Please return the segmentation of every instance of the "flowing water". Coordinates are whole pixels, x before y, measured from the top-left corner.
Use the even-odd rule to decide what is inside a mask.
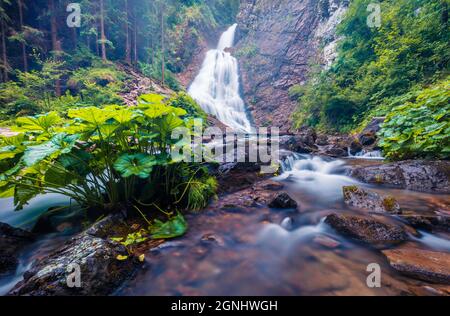
[[[252,127],[246,111],[244,102],[240,95],[240,89],[238,67],[237,60],[226,49],[233,47],[237,24],[233,24],[227,31],[222,34],[216,49],[208,51],[200,71],[198,75],[189,88],[188,92],[199,104],[206,112],[215,116],[222,122],[237,131],[252,132]]]
[[[274,179],[286,185],[284,190],[299,203],[299,212],[272,210],[263,205],[233,209],[213,207],[199,214],[188,215],[189,229],[187,235],[160,248],[150,251],[146,256],[146,267],[132,280],[124,285],[116,294],[127,295],[338,295],[396,295],[411,293],[410,288],[420,283],[401,276],[389,266],[380,251],[341,236],[324,223],[324,217],[333,212],[358,214],[359,210],[349,208],[343,201],[342,185],[356,184],[368,187],[381,193],[395,195],[402,206],[425,212],[439,208],[450,212],[449,196],[373,187],[361,184],[345,175],[345,170],[351,164],[371,164],[376,162],[364,160],[349,160],[343,161],[300,155],[295,155],[284,161],[282,175]],[[449,234],[438,235],[420,232],[420,236],[410,236],[409,246],[440,251],[449,251]],[[373,289],[366,287],[367,266],[372,263],[379,263],[382,269],[382,287]],[[205,241],[204,236],[214,236],[215,241]],[[401,225],[397,219],[388,219]]]
[[[402,207],[427,212],[438,209],[450,215],[450,203],[448,195],[437,195],[363,185],[344,174],[349,165],[369,165],[376,162],[372,160],[381,158],[379,153],[367,153],[346,161],[294,154],[282,162],[282,174],[274,179],[284,184],[284,189],[299,204],[299,212],[273,210],[264,205],[236,209],[212,206],[203,212],[187,215],[189,230],[185,236],[148,251],[144,268],[138,271],[136,277],[124,284],[115,294],[120,295],[356,295],[396,295],[410,293],[410,288],[419,282],[406,278],[391,269],[379,251],[339,235],[324,223],[324,218],[331,213],[360,213],[344,204],[341,186],[356,184],[370,188],[382,194],[394,195]],[[221,37],[217,48],[208,52],[200,72],[188,91],[206,111],[236,130],[250,132],[252,128],[239,92],[239,81],[237,61],[226,49],[233,46],[236,25],[232,25]],[[59,246],[70,237],[70,233],[44,235],[35,243],[26,248],[20,256],[20,264],[16,272],[0,279],[0,295],[5,293],[19,281],[32,264]],[[67,200],[58,196],[47,195],[36,198],[23,211],[14,212],[11,199],[0,200],[0,220],[18,227],[31,228],[41,214],[51,207],[69,204]],[[409,244],[414,247],[450,252],[450,239],[447,233],[435,234],[421,232],[418,236],[410,236]],[[379,263],[382,269],[382,287],[373,289],[366,287],[367,266],[372,263]],[[389,219],[400,224],[397,219]]]

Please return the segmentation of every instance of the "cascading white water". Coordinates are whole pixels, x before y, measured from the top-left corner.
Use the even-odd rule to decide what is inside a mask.
[[[247,115],[244,102],[240,96],[238,66],[237,60],[225,49],[230,48],[234,45],[234,40],[237,24],[233,24],[227,31],[222,34],[216,49],[208,51],[200,71],[188,90],[189,95],[195,99],[206,112],[215,116],[226,125],[238,131],[248,132],[252,132],[252,127]]]
[[[289,181],[300,190],[307,191],[311,194],[319,197],[321,201],[336,201],[342,198],[342,187],[356,184],[356,181],[349,177],[345,176],[345,162],[341,160],[326,160],[319,157],[315,157],[307,155],[293,154],[281,162],[282,174],[274,179],[280,181]]]

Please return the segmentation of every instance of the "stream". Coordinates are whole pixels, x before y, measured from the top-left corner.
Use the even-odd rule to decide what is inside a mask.
[[[380,152],[369,152],[344,160],[294,154],[282,162],[282,174],[273,179],[284,185],[284,189],[298,204],[298,211],[288,210],[274,210],[260,204],[255,207],[229,208],[217,208],[212,206],[202,212],[187,215],[189,230],[185,236],[165,243],[146,254],[146,262],[133,278],[116,291],[115,295],[231,295],[235,296],[246,295],[258,296],[275,295],[397,295],[408,293],[408,289],[419,282],[403,277],[391,268],[379,250],[341,236],[324,223],[324,218],[331,213],[357,213],[361,211],[347,207],[343,199],[342,186],[357,185],[374,190],[384,195],[393,195],[402,207],[424,212],[438,208],[450,213],[450,199],[448,195],[430,194],[372,186],[360,183],[344,174],[351,165],[370,165],[380,158]],[[209,51],[198,76],[189,88],[189,93],[208,113],[216,115],[218,119],[237,130],[249,132],[253,129],[243,101],[240,96],[239,78],[237,61],[226,49],[233,46],[236,25],[232,25],[222,36],[216,49]],[[42,236],[21,252],[19,266],[13,275],[0,277],[0,295],[6,294],[23,276],[33,263],[55,250],[78,231],[69,229],[56,233]],[[34,198],[24,210],[15,212],[12,199],[0,199],[0,221],[24,229],[31,229],[41,214],[50,208],[70,204],[66,198],[56,195],[46,195]],[[420,232],[419,236],[411,235],[408,243],[414,247],[450,252],[450,236],[444,233],[438,234]],[[382,288],[370,288],[366,285],[367,265],[378,262],[382,270]]]
[[[360,183],[342,174],[349,164],[372,163],[366,160],[327,160],[317,157],[297,155],[284,163],[285,172],[276,179],[285,185],[284,190],[298,202],[300,212],[272,210],[262,205],[238,211],[231,209],[209,209],[201,213],[188,216],[190,228],[186,236],[149,252],[147,256],[147,266],[132,280],[126,283],[116,294],[123,295],[324,295],[398,295],[406,292],[411,285],[418,284],[413,280],[402,276],[392,269],[378,250],[338,235],[322,221],[331,212],[359,213],[344,204],[341,186]],[[373,188],[380,193],[395,195],[401,205],[421,210],[426,210],[449,205],[449,196],[379,188]],[[450,235],[437,235],[421,232],[421,237],[411,236],[410,244],[420,248],[442,251],[450,251]],[[367,266],[371,263],[379,263],[382,269],[382,288],[369,289],[366,284]],[[322,245],[321,240],[333,241],[329,247]]]

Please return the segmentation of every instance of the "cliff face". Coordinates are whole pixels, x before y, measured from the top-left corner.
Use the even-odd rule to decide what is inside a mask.
[[[349,0],[243,0],[237,20],[238,24],[237,42],[234,53],[239,60],[243,86],[243,94],[257,126],[279,126],[282,132],[287,132],[291,126],[291,114],[295,109],[297,102],[289,98],[288,89],[294,85],[304,83],[312,64],[330,65],[335,56],[335,49],[336,43],[335,30],[347,8]]]

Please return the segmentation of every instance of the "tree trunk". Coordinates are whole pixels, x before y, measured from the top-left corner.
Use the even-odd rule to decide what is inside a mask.
[[[104,13],[104,0],[100,0],[100,19],[101,39],[101,47],[102,59],[104,62],[107,61],[106,50],[106,39],[105,32]]]
[[[138,63],[138,55],[137,38],[137,14],[135,11],[134,18],[134,63],[136,67]]]
[[[78,36],[77,29],[78,28],[74,27],[72,29],[72,33],[73,49],[76,50],[77,48],[78,40]]]
[[[442,13],[442,23],[446,25],[448,22],[449,18],[448,5],[447,1],[443,0],[442,3],[443,8]]]
[[[95,41],[96,55],[99,56],[100,56],[100,49],[99,44],[98,29],[99,29],[98,25],[96,26]]]
[[[8,75],[8,63],[6,45],[6,26],[4,21],[3,18],[0,22],[1,34],[2,57],[3,75],[3,82],[5,82],[9,80]]]
[[[25,42],[22,42],[21,44],[22,48],[22,52],[23,66],[24,71],[27,72],[28,70],[28,61],[27,57],[26,46]],[[24,30],[23,11],[23,0],[18,0],[19,16],[20,29],[22,33]]]
[[[125,0],[126,22],[125,25],[126,42],[125,53],[125,60],[127,64],[131,64],[131,51],[130,32],[129,21],[130,21],[129,17],[129,13],[128,0]]]
[[[162,5],[161,8],[161,64],[162,78],[161,78],[163,87],[165,84],[165,41],[164,37],[165,33],[164,28],[164,13]]]
[[[51,32],[52,50],[55,55],[56,60],[57,59],[59,58],[59,54],[61,50],[61,44],[58,39],[57,28],[56,12],[54,0],[49,0],[48,3],[49,8],[51,17],[50,16]],[[61,96],[61,83],[59,79],[57,79],[55,83],[55,94],[57,97]]]

